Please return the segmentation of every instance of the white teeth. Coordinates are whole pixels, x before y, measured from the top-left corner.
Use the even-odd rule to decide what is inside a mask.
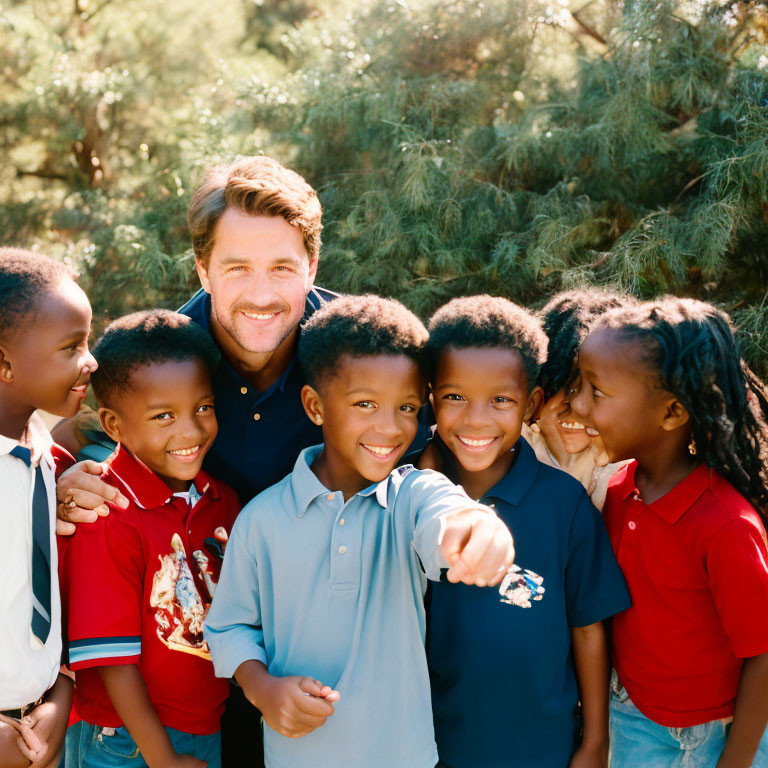
[[[585,426],[579,422],[560,422],[561,427],[566,429],[577,430],[584,430]]]
[[[589,436],[594,437],[599,436],[599,432],[593,428],[587,426],[586,431]]]
[[[199,450],[200,446],[198,445],[191,448],[184,449],[180,449],[169,451],[172,455],[186,456],[195,454]]]
[[[482,447],[488,445],[493,442],[497,438],[477,439],[472,439],[458,436],[458,439],[463,443],[469,446],[474,447]]]
[[[270,313],[266,314],[258,313],[251,313],[243,311],[243,314],[252,319],[265,320],[269,319],[275,316],[278,313]]]
[[[395,449],[395,447],[385,447],[363,444],[363,446],[369,450],[377,455],[383,456],[387,456],[391,454]]]

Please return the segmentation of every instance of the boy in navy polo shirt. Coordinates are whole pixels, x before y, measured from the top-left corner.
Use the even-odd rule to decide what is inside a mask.
[[[431,675],[435,729],[441,764],[455,768],[557,768],[605,765],[608,745],[608,657],[602,621],[630,604],[600,516],[581,485],[566,473],[537,461],[533,450],[520,436],[523,423],[534,412],[542,394],[535,381],[548,343],[535,317],[506,299],[478,296],[453,300],[438,311],[430,322],[431,395],[437,417],[437,435],[420,464],[441,469],[473,498],[493,506],[514,534],[519,559],[536,573],[522,571],[505,579],[500,590],[471,590],[461,584],[435,583],[431,590],[427,649]],[[579,737],[578,700],[583,710],[583,738]]]
[[[82,720],[68,729],[66,763],[83,768],[111,766],[213,768],[221,766],[219,721],[229,689],[228,682],[215,677],[202,625],[214,593],[226,544],[239,504],[234,492],[199,469],[217,433],[210,376],[219,356],[207,333],[181,314],[158,310],[130,315],[110,324],[94,351],[102,372],[91,381],[100,404],[99,417],[105,431],[119,446],[104,477],[130,500],[127,509],[112,508],[110,515],[78,529],[62,546],[61,579],[67,622],[70,665],[76,673],[75,707]]]
[[[266,764],[271,768],[313,768],[333,765],[378,768],[433,768],[437,760],[431,717],[429,682],[424,649],[425,618],[423,600],[427,577],[435,578],[448,566],[448,579],[484,586],[499,583],[512,561],[511,535],[491,510],[475,503],[440,474],[396,466],[416,434],[425,385],[421,364],[427,333],[420,321],[398,302],[368,296],[339,298],[316,312],[304,327],[299,344],[299,359],[309,382],[301,391],[305,409],[312,422],[322,425],[325,444],[304,449],[290,475],[247,504],[233,530],[225,564],[205,630],[219,675],[235,676],[250,701],[264,714]]]

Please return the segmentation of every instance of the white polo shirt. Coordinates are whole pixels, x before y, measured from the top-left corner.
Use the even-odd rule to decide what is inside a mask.
[[[0,710],[16,709],[35,701],[55,683],[61,661],[61,612],[58,579],[58,564],[55,528],[56,518],[55,471],[51,448],[53,441],[39,416],[34,413],[20,442],[0,434]],[[41,464],[49,501],[50,519],[50,544],[52,583],[51,596],[51,630],[46,642],[43,646],[31,633],[32,605],[32,503],[35,481],[35,467]],[[9,454],[18,443],[32,450],[32,466],[28,467],[24,461]]]

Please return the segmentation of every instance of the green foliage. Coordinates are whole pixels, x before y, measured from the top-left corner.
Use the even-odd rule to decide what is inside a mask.
[[[607,283],[646,297],[671,292],[705,298],[735,310],[750,361],[766,374],[768,261],[768,8],[765,2],[727,0],[592,0],[355,0],[224,0],[220,3],[79,0],[65,7],[48,0],[0,8],[0,144],[7,160],[0,172],[0,242],[37,246],[79,265],[100,319],[143,306],[181,304],[196,285],[186,226],[188,196],[211,161],[263,151],[300,170],[321,193],[325,226],[319,281],[333,289],[398,296],[424,316],[454,294],[487,291],[536,306],[560,288]]]

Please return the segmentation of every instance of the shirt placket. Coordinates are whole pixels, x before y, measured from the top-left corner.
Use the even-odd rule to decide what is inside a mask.
[[[619,551],[616,559],[623,565],[636,557],[638,541],[646,513],[646,506],[639,495],[639,491],[635,489],[629,499],[629,508],[624,520],[620,538]]]
[[[356,496],[344,503],[343,496],[339,491],[325,495],[324,503],[328,504],[336,511],[330,544],[330,589],[339,590],[357,589],[360,583],[361,543],[361,517],[358,510],[359,502]]]

